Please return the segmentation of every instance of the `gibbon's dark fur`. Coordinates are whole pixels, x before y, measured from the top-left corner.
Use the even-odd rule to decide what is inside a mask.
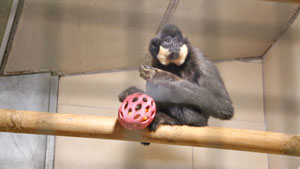
[[[198,49],[191,46],[188,40],[184,38],[178,27],[174,25],[168,25],[163,28],[161,35],[152,39],[150,43],[149,50],[153,57],[151,66],[143,65],[140,68],[140,76],[146,80],[146,93],[156,101],[157,107],[157,113],[153,121],[148,128],[152,131],[156,131],[160,124],[198,126],[207,126],[208,119],[210,116],[221,119],[232,119],[234,111],[231,100],[217,69],[213,63]],[[162,64],[158,58],[161,46],[169,51],[169,55],[164,57],[170,61],[179,58],[178,54],[184,44],[187,46],[187,54],[183,64],[168,63],[170,64]],[[136,92],[144,92],[136,87],[131,87],[123,91],[119,96],[119,100],[122,101],[129,95]]]

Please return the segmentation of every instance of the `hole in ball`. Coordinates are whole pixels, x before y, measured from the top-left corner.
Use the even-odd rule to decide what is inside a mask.
[[[132,114],[132,110],[131,107],[128,111],[128,115],[131,115]]]
[[[120,113],[121,118],[123,118],[123,112],[121,110]]]
[[[150,108],[150,106],[148,106],[145,108],[145,112],[148,113]]]
[[[143,105],[139,104],[137,106],[136,104],[135,110],[138,111],[143,107],[141,106]]]
[[[156,111],[152,111],[151,116],[154,116],[155,112]]]
[[[145,102],[147,102],[147,98],[145,97],[144,96],[142,100]]]
[[[136,114],[134,117],[134,119],[138,119],[141,115],[140,114]]]
[[[132,102],[136,102],[138,99],[136,96],[132,101]]]
[[[148,120],[149,118],[150,117],[146,116],[142,119],[142,122],[144,122]]]
[[[124,106],[124,109],[127,109],[128,105],[128,102],[126,102]]]

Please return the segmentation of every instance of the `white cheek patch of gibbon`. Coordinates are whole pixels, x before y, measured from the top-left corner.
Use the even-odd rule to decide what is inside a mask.
[[[164,65],[168,65],[170,62],[170,60],[168,60],[168,55],[169,57],[170,53],[169,49],[165,48],[161,46],[160,47],[159,52],[157,56],[158,59],[160,63]]]
[[[184,44],[180,49],[179,55],[178,59],[174,60],[174,63],[178,65],[180,65],[184,63],[188,53],[188,49],[186,45]]]
[[[177,65],[180,65],[184,63],[187,55],[188,53],[188,49],[186,45],[185,44],[180,48],[179,57],[177,59],[173,60],[169,60],[168,57],[170,54],[170,53],[169,49],[165,48],[161,46],[160,47],[159,53],[158,53],[157,57],[161,64],[166,65],[170,65],[168,64],[173,63]]]

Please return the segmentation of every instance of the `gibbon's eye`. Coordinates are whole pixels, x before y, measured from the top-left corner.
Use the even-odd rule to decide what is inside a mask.
[[[169,39],[165,39],[167,40],[165,41],[169,43],[171,41]]]

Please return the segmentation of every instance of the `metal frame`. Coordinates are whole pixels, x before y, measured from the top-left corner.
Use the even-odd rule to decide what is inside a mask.
[[[51,112],[56,113],[57,111],[58,92],[59,77],[57,76],[52,76],[51,79],[50,83],[49,102],[49,107],[48,111]],[[46,150],[45,159],[45,169],[53,169],[54,167],[55,146],[55,140],[56,140],[55,136],[47,136]]]
[[[0,48],[0,66],[2,65],[2,61],[4,57],[5,52],[8,42],[12,28],[16,14],[18,5],[19,4],[19,0],[13,0],[12,6],[10,12],[6,26],[4,34]]]

